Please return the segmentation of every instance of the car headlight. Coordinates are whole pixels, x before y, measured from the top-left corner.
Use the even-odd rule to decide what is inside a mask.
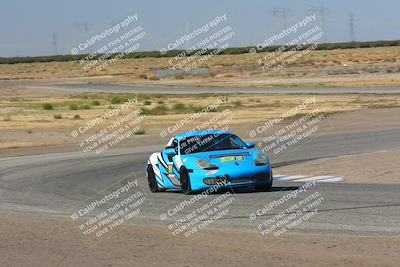
[[[208,170],[218,169],[218,166],[214,165],[215,164],[212,164],[206,160],[202,159],[200,159],[196,161],[196,163],[200,168]]]
[[[255,165],[258,166],[267,165],[269,161],[268,162],[268,157],[265,155],[261,153],[259,154],[258,154],[255,160]]]

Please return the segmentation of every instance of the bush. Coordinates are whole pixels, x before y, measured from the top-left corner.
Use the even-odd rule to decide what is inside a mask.
[[[136,135],[144,135],[146,133],[145,130],[137,130],[137,131],[133,133]]]
[[[75,104],[70,104],[69,107],[70,110],[77,110],[78,108],[79,107]]]
[[[118,97],[113,97],[110,102],[112,104],[119,104],[123,101]]]
[[[160,104],[160,105],[166,103],[162,100],[158,100],[157,103]]]
[[[8,115],[5,116],[7,117],[4,117],[3,121],[11,121],[11,117]]]
[[[186,108],[185,104],[181,103],[177,103],[173,105],[173,109],[176,110],[184,110]]]
[[[130,99],[134,97],[136,95],[129,94],[125,94],[123,95],[116,96],[112,98],[111,98],[110,102],[112,103],[110,104],[118,104],[126,102]]]
[[[43,109],[46,110],[52,110],[53,108],[52,104],[48,103],[44,103],[42,106]]]
[[[152,102],[149,100],[145,100],[144,103],[144,105],[151,105]]]
[[[55,114],[54,117],[54,119],[62,119],[62,115],[60,114]]]
[[[83,105],[82,104],[81,109],[90,109],[90,106],[88,105]]]
[[[100,104],[101,103],[97,100],[94,100],[90,103],[95,106],[99,106]]]
[[[79,114],[75,114],[77,115],[74,115],[73,119],[80,119],[80,115]]]
[[[159,105],[157,106],[150,111],[150,114],[153,115],[163,115],[167,113],[168,108],[164,105]]]
[[[238,106],[237,107],[242,105],[242,102],[240,101],[234,101],[233,104],[234,106]]]
[[[149,115],[150,113],[150,111],[148,109],[144,108],[140,108],[141,113],[139,114],[145,115]]]

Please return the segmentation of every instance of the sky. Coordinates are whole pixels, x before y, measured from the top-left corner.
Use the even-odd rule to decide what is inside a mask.
[[[181,36],[209,22],[217,16],[226,14],[228,19],[225,23],[233,29],[235,36],[229,43],[230,47],[256,45],[275,33],[279,32],[292,25],[311,13],[311,7],[324,8],[324,21],[317,11],[317,23],[322,27],[325,34],[323,41],[336,42],[350,41],[352,37],[350,30],[350,13],[354,14],[354,40],[359,41],[386,40],[395,40],[400,39],[400,18],[398,14],[400,7],[400,1],[394,0],[369,1],[363,0],[315,0],[311,1],[301,0],[247,0],[203,0],[199,1],[189,0],[149,0],[143,1],[116,0],[0,0],[0,57],[52,55],[57,54],[70,54],[72,48],[94,34],[100,32],[118,22],[128,14],[138,14],[138,22],[146,33],[146,37],[141,40],[139,51],[149,51],[161,49]],[[274,17],[273,8],[281,10],[286,9],[286,20],[282,17],[282,12],[278,12]]]

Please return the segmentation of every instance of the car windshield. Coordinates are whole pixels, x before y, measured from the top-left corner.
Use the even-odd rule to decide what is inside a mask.
[[[201,135],[188,137],[180,141],[180,154],[189,154],[210,151],[224,150],[235,149],[240,149],[246,147],[246,144],[238,137],[234,135],[230,134],[204,134],[206,135]]]

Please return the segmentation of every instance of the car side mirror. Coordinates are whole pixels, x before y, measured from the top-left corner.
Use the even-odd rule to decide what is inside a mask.
[[[172,156],[176,155],[175,149],[173,148],[166,148],[164,151],[167,156]]]
[[[246,144],[247,148],[254,148],[255,147],[255,143],[253,142],[249,142],[247,143]]]

